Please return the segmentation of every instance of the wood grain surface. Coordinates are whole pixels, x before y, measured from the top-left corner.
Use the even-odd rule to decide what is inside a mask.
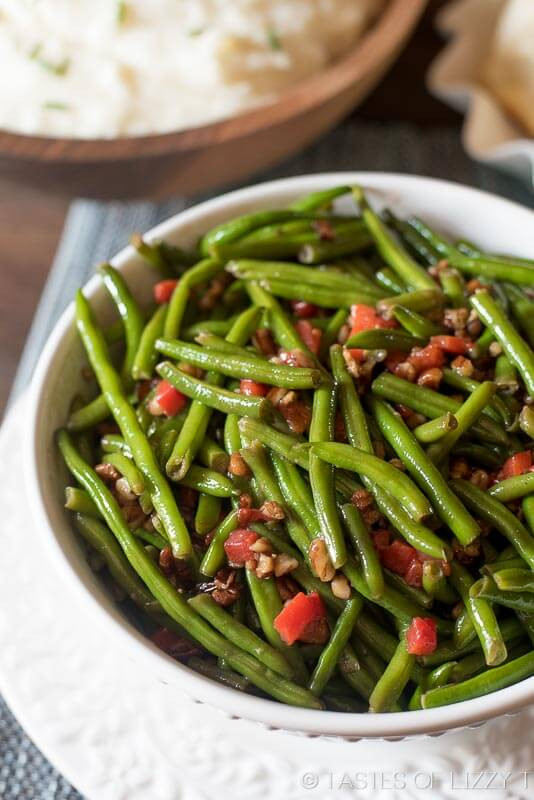
[[[5,181],[0,182],[0,410],[4,407],[20,353],[48,270],[55,251],[68,205],[67,200],[42,191],[33,190]],[[357,112],[358,117],[369,120],[410,122],[424,128],[439,126],[460,126],[460,117],[427,94],[424,85],[424,77],[429,63],[443,44],[433,29],[432,20],[437,9],[444,4],[444,0],[430,0],[429,6],[410,44],[385,79]]]

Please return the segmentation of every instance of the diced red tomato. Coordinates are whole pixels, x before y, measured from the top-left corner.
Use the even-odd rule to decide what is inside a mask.
[[[462,355],[466,352],[470,344],[467,340],[457,336],[445,335],[438,335],[430,337],[430,344],[439,347],[441,350],[451,354]]]
[[[433,344],[430,344],[419,350],[413,350],[406,360],[412,364],[416,369],[419,372],[436,367],[441,367],[444,363],[445,359],[444,354],[442,349]]]
[[[159,282],[154,285],[153,290],[154,296],[156,303],[161,304],[165,303],[169,301],[179,280],[173,279],[168,279]]]
[[[407,584],[414,587],[422,587],[423,564],[416,556],[412,561],[403,576]]]
[[[171,417],[179,413],[185,406],[187,402],[187,397],[179,391],[166,380],[161,380],[156,387],[155,400],[157,405],[166,416]]]
[[[429,655],[435,651],[437,646],[437,626],[435,621],[430,618],[414,617],[406,633],[407,650],[409,654],[418,656]]]
[[[298,334],[308,349],[315,355],[319,354],[320,343],[321,345],[322,332],[320,329],[313,327],[309,321],[304,319],[298,321],[295,326]]]
[[[358,348],[346,348],[348,352],[354,360],[360,363],[364,360],[365,354],[365,350]]]
[[[532,455],[531,451],[523,451],[515,454],[506,460],[502,468],[503,477],[508,478],[520,475],[529,470],[532,465]]]
[[[312,303],[304,301],[291,301],[291,305],[294,315],[300,319],[305,319],[316,316],[318,312],[318,307]]]
[[[350,320],[352,327],[351,336],[359,332],[376,328],[396,328],[398,323],[394,320],[386,320],[377,314],[375,309],[371,306],[363,304],[353,304],[350,310]]]
[[[224,544],[225,552],[230,563],[236,565],[241,566],[245,564],[247,560],[253,558],[254,554],[250,547],[256,542],[259,537],[254,531],[239,528],[233,531],[228,537]]]
[[[380,551],[386,548],[390,545],[391,536],[390,531],[385,529],[381,529],[374,532],[373,537],[373,542],[376,550],[380,553]]]
[[[316,621],[326,617],[326,611],[322,600],[316,591],[306,594],[300,592],[288,602],[274,620],[274,626],[281,638],[286,644],[291,645]]]
[[[416,557],[416,550],[411,546],[400,540],[394,540],[390,545],[384,548],[379,551],[380,559],[382,563],[385,567],[398,574],[404,576]]]
[[[255,381],[250,379],[242,379],[240,382],[240,392],[245,395],[256,396],[266,396],[269,389],[266,385]]]
[[[396,369],[399,365],[401,363],[406,360],[406,354],[399,352],[392,352],[388,354],[388,355],[384,363],[387,370],[395,374]]]

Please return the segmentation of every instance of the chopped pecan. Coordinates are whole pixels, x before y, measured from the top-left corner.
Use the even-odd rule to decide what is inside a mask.
[[[335,238],[335,231],[333,227],[331,222],[327,219],[323,219],[319,218],[312,222],[312,227],[318,234],[320,239],[326,241],[333,241]]]
[[[266,578],[272,576],[274,569],[274,559],[272,555],[268,555],[265,553],[260,553],[258,559],[255,569],[256,577],[261,578]]]
[[[112,465],[108,463],[101,463],[94,466],[95,471],[104,482],[108,484],[112,483],[114,484],[121,476],[117,469]]]
[[[309,550],[309,556],[311,565],[314,572],[319,579],[324,582],[331,581],[335,574],[335,570],[327,550],[324,540],[320,538],[316,538],[310,543]]]
[[[245,477],[250,475],[251,473],[249,468],[239,451],[236,451],[231,454],[228,466],[228,472],[233,475],[237,477]]]
[[[214,588],[211,593],[213,600],[219,605],[225,607],[229,606],[239,598],[241,591],[241,587],[236,578],[237,576],[236,570],[226,567],[224,567],[216,573],[213,583]]]
[[[281,577],[295,570],[299,565],[297,559],[285,553],[277,554],[274,560],[274,574],[276,578]]]
[[[309,623],[303,632],[299,635],[299,641],[308,644],[324,644],[329,638],[330,632],[327,620],[324,616],[313,620]]]
[[[336,574],[336,575],[331,582],[331,589],[334,596],[340,599],[346,600],[350,598],[351,594],[351,588],[349,583],[347,579],[344,575],[340,574]]]
[[[258,328],[252,337],[253,345],[264,355],[269,356],[276,355],[277,349],[271,333],[268,328]]]
[[[433,367],[425,370],[418,375],[417,384],[434,390],[438,389],[443,376],[442,370],[436,367]]]
[[[292,599],[300,590],[299,586],[289,575],[285,575],[276,579],[277,587],[281,598],[284,603],[288,600]]]

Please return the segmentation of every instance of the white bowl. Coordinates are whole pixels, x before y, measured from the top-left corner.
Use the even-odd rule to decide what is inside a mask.
[[[63,490],[68,478],[53,442],[54,431],[66,421],[70,399],[84,385],[79,368],[85,360],[74,326],[73,304],[66,309],[45,345],[31,385],[25,447],[28,491],[36,521],[61,578],[58,591],[74,589],[83,605],[101,626],[110,647],[122,647],[125,657],[131,657],[157,678],[229,713],[281,729],[312,735],[330,735],[354,738],[369,737],[398,738],[423,734],[431,734],[478,723],[493,717],[521,710],[534,699],[534,677],[488,696],[437,709],[377,715],[308,710],[286,706],[276,702],[245,695],[211,681],[168,657],[128,623],[89,568],[63,508]],[[375,204],[390,207],[401,214],[411,212],[424,217],[429,223],[459,238],[467,238],[490,250],[534,257],[534,212],[500,198],[456,184],[426,178],[380,173],[335,173],[294,178],[262,184],[223,195],[177,215],[153,229],[147,238],[162,238],[186,246],[192,244],[200,234],[223,220],[256,209],[280,206],[305,193],[341,184],[363,184]],[[141,298],[149,299],[153,273],[129,246],[113,258],[113,264],[120,269]],[[97,276],[84,288],[101,322],[112,319],[112,305]],[[169,702],[173,703],[173,694],[169,689]]]

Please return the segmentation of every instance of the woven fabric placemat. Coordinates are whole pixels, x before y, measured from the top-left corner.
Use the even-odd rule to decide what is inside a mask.
[[[534,196],[523,186],[510,178],[476,164],[464,154],[457,133],[449,130],[422,131],[407,125],[364,123],[351,119],[297,157],[254,179],[264,180],[308,173],[348,170],[374,170],[416,174],[442,178],[482,188],[534,207]],[[85,283],[97,264],[109,258],[126,244],[132,231],[145,231],[160,221],[204,198],[176,197],[163,203],[102,203],[84,200],[75,200],[69,209],[59,247],[48,277],[21,359],[10,400],[16,399],[27,385],[44,342],[61,312],[72,299],[76,288]],[[81,796],[46,760],[20,727],[4,702],[0,700],[0,799],[5,800],[80,800]]]

